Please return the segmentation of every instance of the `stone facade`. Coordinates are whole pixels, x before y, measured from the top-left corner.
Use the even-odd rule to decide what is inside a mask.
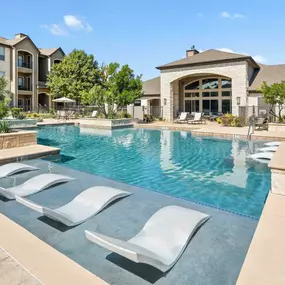
[[[231,62],[225,63],[204,65],[180,68],[176,68],[164,70],[161,70],[161,76],[160,74],[161,84],[161,104],[163,107],[163,118],[169,121],[173,121],[175,113],[174,106],[179,105],[179,81],[184,78],[191,76],[195,76],[216,75],[231,78],[232,82],[232,111],[233,115],[238,115],[239,109],[237,103],[237,97],[240,97],[240,106],[247,106],[248,81],[250,69],[246,61],[240,61],[238,62]]]
[[[37,143],[37,132],[33,131],[20,131],[20,132],[0,134],[0,149],[6,149],[20,147],[31,145],[36,145]]]

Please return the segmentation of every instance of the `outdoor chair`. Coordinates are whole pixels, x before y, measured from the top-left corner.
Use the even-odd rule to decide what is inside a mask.
[[[0,196],[2,196],[10,200],[15,199],[15,195],[23,197],[31,195],[39,192],[54,185],[59,184],[73,180],[75,179],[73,178],[58,174],[53,174],[47,173],[49,174],[41,174],[36,176],[17,186],[12,187],[8,188],[4,188],[0,187]]]
[[[22,172],[38,170],[38,168],[22,163],[10,163],[0,166],[0,179],[3,178],[16,174]]]
[[[116,200],[131,195],[132,193],[120,190],[115,188],[103,186],[95,186],[87,189],[82,192],[78,195],[70,202],[56,209],[51,209],[37,204],[30,200],[15,196],[16,201],[36,211],[49,218],[62,223],[69,227],[78,225],[84,222],[88,219],[96,215],[105,208]]]
[[[188,113],[186,112],[182,112],[179,117],[174,121],[177,123],[187,123],[188,115]]]
[[[189,124],[204,123],[206,124],[206,122],[202,117],[202,113],[195,113],[194,118],[195,119],[189,120],[186,122]]]
[[[139,233],[127,241],[122,240],[106,236],[102,234],[90,231],[85,231],[86,238],[91,241],[136,263],[142,263],[150,265],[163,272],[170,270],[180,258],[194,234],[210,217],[210,216],[201,212],[175,205],[171,205],[162,208],[152,215]]]
[[[257,117],[257,123],[256,121],[255,125],[258,130],[268,130],[268,120],[267,118],[259,117],[258,119]]]

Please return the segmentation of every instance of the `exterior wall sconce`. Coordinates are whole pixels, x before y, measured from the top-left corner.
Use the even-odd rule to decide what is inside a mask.
[[[241,101],[241,97],[236,97],[238,107],[240,105]]]
[[[167,98],[164,98],[164,106],[168,105],[167,104]]]

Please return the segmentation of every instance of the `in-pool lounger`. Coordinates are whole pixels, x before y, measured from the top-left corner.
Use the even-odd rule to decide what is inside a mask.
[[[19,172],[30,171],[38,170],[38,168],[22,163],[10,163],[0,166],[0,179],[3,178],[19,173]]]
[[[273,146],[269,147],[266,147],[258,149],[259,151],[264,152],[276,152],[278,148],[278,146]]]
[[[272,158],[274,154],[274,152],[258,152],[260,153],[256,153],[249,156],[251,158],[255,160],[264,160],[269,162]]]
[[[86,221],[88,219],[96,215],[108,205],[114,201],[120,198],[130,195],[132,193],[124,191],[114,188],[102,186],[94,186],[83,191],[70,202],[67,204],[59,208],[53,210],[36,204],[26,199],[16,196],[16,200],[20,203],[25,205],[30,208],[52,219],[60,222],[68,226],[75,226]]]
[[[276,142],[278,141],[274,142],[269,142],[264,144],[264,145],[272,147],[270,146],[280,146],[281,142]]]
[[[58,174],[52,174],[48,173],[50,174],[41,174],[32,178],[31,178],[22,184],[20,185],[8,188],[4,188],[0,187],[0,196],[3,196],[8,199],[15,199],[15,195],[22,197],[28,196],[39,192],[54,185],[74,180],[74,178]]]
[[[141,263],[148,264],[158,269],[164,273],[174,266],[182,254],[195,231],[206,221],[210,218],[210,216],[200,212],[182,207],[173,205],[174,206],[167,206],[157,211],[146,223],[141,231],[134,237],[127,241],[124,241],[106,236],[95,232],[85,231],[86,238],[91,241],[107,249],[120,255],[137,263]]]

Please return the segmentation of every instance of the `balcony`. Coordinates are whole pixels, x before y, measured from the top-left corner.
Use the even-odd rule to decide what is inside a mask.
[[[32,86],[30,85],[31,86],[22,85],[18,85],[18,94],[25,95],[32,95]]]
[[[30,61],[24,61],[18,60],[18,67],[23,68],[33,69],[32,68],[32,62]]]

